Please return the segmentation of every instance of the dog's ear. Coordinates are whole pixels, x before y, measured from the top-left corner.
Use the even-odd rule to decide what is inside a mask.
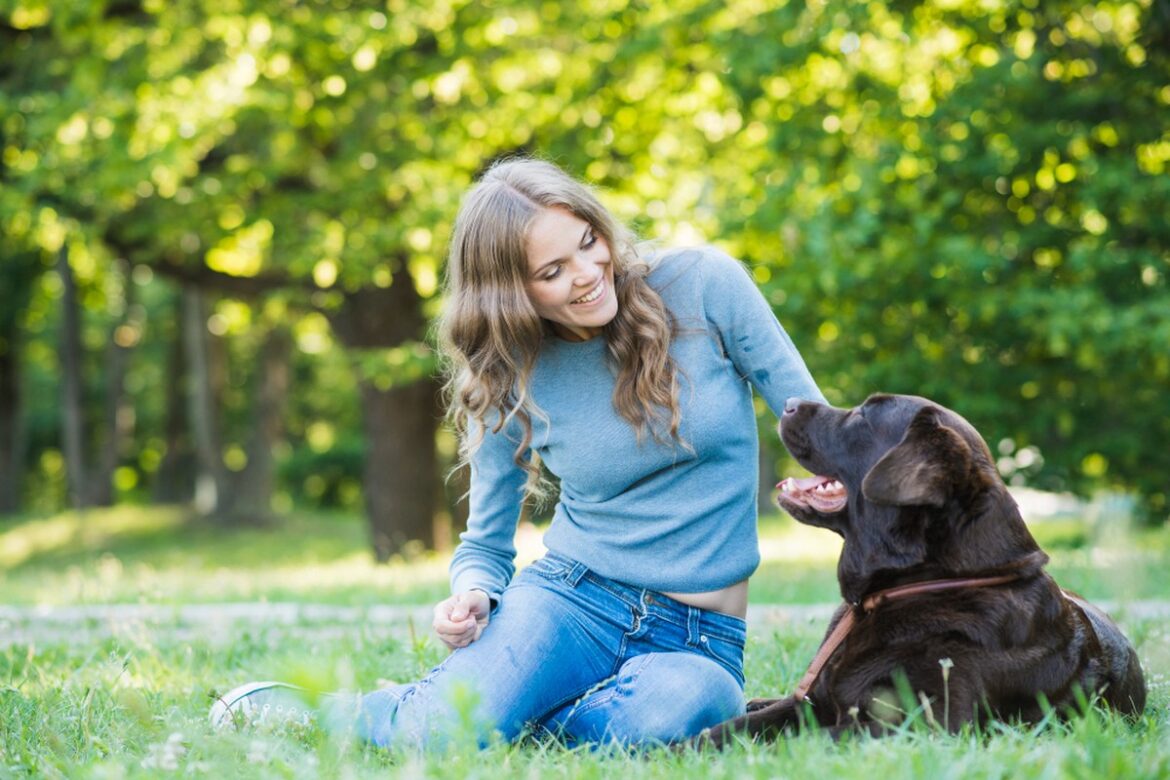
[[[867,500],[874,503],[897,506],[942,506],[949,496],[956,472],[966,469],[970,462],[971,452],[969,445],[956,431],[942,423],[935,408],[925,407],[916,414],[899,444],[884,455],[870,470],[862,482],[862,493]]]

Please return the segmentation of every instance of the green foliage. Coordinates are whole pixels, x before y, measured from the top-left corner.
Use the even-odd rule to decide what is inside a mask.
[[[974,4],[834,5],[768,16],[742,50],[756,52],[778,36],[788,45],[769,59],[755,54],[734,67],[743,109],[757,120],[751,214],[726,222],[745,257],[760,263],[766,290],[796,332],[804,334],[809,361],[831,397],[852,405],[872,391],[912,392],[934,398],[966,414],[998,448],[1006,474],[1052,489],[1136,488],[1150,514],[1165,516],[1167,451],[1157,443],[1170,434],[1164,396],[1170,385],[1170,361],[1159,347],[1170,334],[1167,285],[1170,233],[1162,216],[1170,207],[1166,129],[1169,19],[1155,6],[1013,2],[988,12]]]
[[[264,329],[285,323],[295,330],[300,370],[288,443],[299,454],[312,426],[332,425],[336,443],[360,436],[353,394],[333,392],[360,375],[388,387],[433,371],[433,356],[414,334],[393,349],[364,350],[339,369],[326,321],[342,311],[353,291],[405,285],[433,316],[445,242],[461,191],[491,159],[521,150],[547,156],[599,185],[607,202],[646,237],[669,243],[715,240],[746,260],[832,400],[850,404],[877,390],[923,393],[958,409],[988,436],[1008,477],[1051,489],[1131,489],[1150,517],[1166,517],[1168,355],[1169,137],[1170,22],[1160,2],[895,2],[578,4],[498,2],[283,4],[253,0],[222,4],[11,1],[0,7],[0,311],[28,326],[32,480],[53,502],[54,401],[40,386],[53,381],[54,283],[34,284],[46,257],[68,242],[79,267],[91,344],[99,355],[123,295],[109,266],[117,256],[133,261],[142,339],[127,379],[143,388],[135,445],[122,462],[145,488],[162,453],[158,340],[174,317],[160,278],[215,278],[242,297],[216,306],[234,373],[225,389],[225,450],[242,446],[251,416],[252,361]]]

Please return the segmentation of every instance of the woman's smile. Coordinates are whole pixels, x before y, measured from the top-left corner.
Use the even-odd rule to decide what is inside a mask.
[[[573,305],[588,305],[598,302],[606,292],[605,280],[603,276],[591,291],[585,295],[571,302]]]

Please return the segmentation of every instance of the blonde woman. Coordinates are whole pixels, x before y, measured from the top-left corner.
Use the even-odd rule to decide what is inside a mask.
[[[434,631],[453,652],[424,679],[331,704],[330,721],[338,722],[344,709],[363,737],[379,745],[437,745],[470,727],[478,741],[550,733],[570,743],[652,744],[682,739],[744,711],[742,660],[749,575],[757,568],[757,440],[752,388],[779,414],[788,398],[823,399],[800,356],[741,264],[711,248],[674,251],[640,259],[629,236],[586,187],[549,162],[515,158],[494,165],[465,196],[451,242],[441,334],[448,363],[449,408],[471,476],[469,522],[451,562],[451,595],[434,608]],[[514,536],[524,489],[541,491],[540,462],[560,479],[554,517],[544,538],[547,554],[514,576]],[[257,713],[288,697],[286,686],[253,682],[220,698],[212,720]]]

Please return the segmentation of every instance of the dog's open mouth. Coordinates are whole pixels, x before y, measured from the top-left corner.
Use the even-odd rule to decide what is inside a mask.
[[[819,512],[827,514],[841,511],[847,505],[847,492],[843,484],[835,478],[818,475],[806,478],[786,478],[776,486],[780,491],[778,502],[783,506],[809,507]]]

